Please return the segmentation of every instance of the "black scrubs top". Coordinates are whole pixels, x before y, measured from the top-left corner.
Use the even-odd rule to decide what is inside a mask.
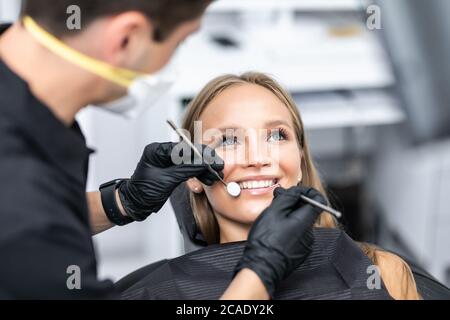
[[[35,98],[26,83],[9,69],[0,59],[0,267],[0,298],[24,299],[71,298],[106,298],[113,297],[114,288],[112,282],[108,281],[101,282],[97,280],[96,261],[90,229],[86,196],[87,167],[90,151],[86,146],[84,138],[77,123],[68,128],[54,116],[50,109]],[[67,284],[76,284],[75,278],[69,278],[75,272],[68,270],[68,266],[79,266],[81,273],[81,290],[69,290]],[[0,26],[0,32],[6,28]]]

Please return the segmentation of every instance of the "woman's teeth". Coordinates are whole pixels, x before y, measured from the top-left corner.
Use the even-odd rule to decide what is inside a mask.
[[[251,181],[247,181],[239,183],[239,185],[243,190],[246,189],[250,189],[267,188],[272,186],[276,184],[276,180],[274,179],[272,180],[265,180]]]

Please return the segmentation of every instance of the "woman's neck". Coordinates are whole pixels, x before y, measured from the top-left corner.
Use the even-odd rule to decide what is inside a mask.
[[[217,219],[220,231],[220,244],[232,242],[246,241],[252,224],[246,224],[237,222],[226,218],[220,215],[216,214]]]

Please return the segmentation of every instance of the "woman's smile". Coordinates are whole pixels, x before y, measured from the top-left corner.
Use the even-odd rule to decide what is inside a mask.
[[[259,176],[248,176],[241,178],[235,180],[240,185],[242,195],[252,195],[256,196],[258,195],[273,194],[273,190],[279,186],[279,177],[275,176]]]

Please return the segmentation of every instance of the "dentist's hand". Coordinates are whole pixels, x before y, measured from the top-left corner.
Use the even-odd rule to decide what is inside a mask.
[[[326,204],[324,197],[317,191],[311,188],[297,186],[286,190],[278,187],[274,192],[274,198],[271,204],[258,218],[251,229],[246,247],[242,258],[236,268],[236,275],[241,269],[248,268],[255,272],[263,282],[270,296],[273,296],[277,284],[289,275],[293,270],[304,262],[310,253],[314,242],[312,228],[322,210],[305,203],[300,197],[302,194],[321,203]]]
[[[118,188],[119,196],[122,204],[128,216],[137,221],[141,221],[145,219],[152,213],[159,211],[177,186],[191,178],[196,177],[203,183],[207,185],[211,185],[218,180],[216,176],[208,171],[206,164],[207,163],[220,174],[224,167],[223,162],[215,153],[214,150],[202,145],[203,163],[195,164],[194,159],[193,151],[187,162],[177,165],[172,160],[172,152],[178,144],[169,142],[170,143],[155,143],[148,145],[145,149],[142,157],[133,175],[130,180],[125,180]],[[182,157],[183,153],[178,147],[173,153]],[[181,150],[190,150],[185,144]]]

